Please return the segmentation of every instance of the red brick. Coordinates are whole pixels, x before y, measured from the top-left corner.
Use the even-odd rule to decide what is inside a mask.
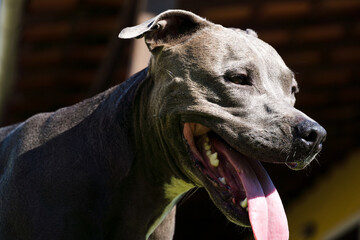
[[[22,94],[17,94],[21,96],[17,96],[11,100],[9,110],[15,112],[29,113],[31,111],[30,115],[40,112],[49,111],[53,111],[63,106],[68,106],[77,102],[82,99],[82,94],[78,93],[79,94],[73,93],[67,93],[60,96],[58,91],[50,91],[48,88],[46,93],[34,95],[32,92],[30,96]],[[26,100],[31,99],[31,102]]]
[[[74,47],[74,51],[72,51],[69,57],[76,60],[96,61],[97,62],[101,60],[105,55],[107,51],[107,46],[105,45],[100,45],[96,46],[76,46]]]
[[[358,23],[354,26],[354,27],[352,31],[355,37],[360,38],[360,22]]]
[[[113,33],[116,29],[117,31],[118,27],[119,21],[116,16],[108,16],[106,17],[99,17],[81,21],[76,24],[74,32],[76,35],[95,34],[105,34],[107,35]]]
[[[122,7],[124,3],[124,0],[86,0],[86,4],[88,5],[106,7]]]
[[[22,67],[30,67],[46,65],[51,65],[60,64],[60,63],[63,58],[63,53],[60,48],[50,48],[52,49],[48,49],[40,51],[24,51],[21,55],[20,61],[22,65]]]
[[[55,23],[51,22],[53,23],[48,23],[34,24],[30,27],[26,27],[24,31],[23,36],[24,40],[29,42],[36,41],[60,40],[62,40],[68,37],[70,33],[71,29],[69,22],[57,22]]]
[[[350,88],[342,89],[340,93],[339,94],[339,100],[342,102],[356,102],[360,103],[360,87],[356,87],[354,88]],[[359,105],[359,109],[360,111],[360,107]]]
[[[340,86],[349,82],[351,78],[351,71],[342,69],[326,69],[328,70],[321,71],[313,74],[311,79],[313,82],[314,86],[328,87],[336,85]]]
[[[29,91],[33,91],[33,89],[44,89],[53,88],[56,83],[57,76],[54,75],[56,74],[47,74],[42,73],[40,74],[27,74],[23,76],[21,76],[21,79],[17,81],[16,85],[17,89],[18,92],[19,90],[24,92]]]
[[[292,2],[278,2],[264,3],[260,9],[260,17],[265,18],[273,18],[292,17],[296,17],[303,16],[311,12],[311,4],[307,2],[303,1],[294,1]]]
[[[322,105],[327,104],[331,101],[331,94],[330,96],[329,92],[321,91],[323,92],[313,92],[301,91],[301,84],[300,87],[300,92],[297,96],[297,104],[296,102],[297,107],[305,107],[318,106]]]
[[[336,12],[345,11],[352,11],[360,9],[360,1],[358,0],[325,0],[323,1],[322,1],[320,9],[323,11],[332,11]]]
[[[284,60],[290,68],[293,68],[295,66],[306,66],[318,64],[321,61],[322,57],[321,53],[316,51],[305,51],[303,52],[299,52],[288,54],[283,54],[283,58]]]
[[[359,116],[359,106],[351,105],[338,105],[340,106],[335,106],[325,109],[321,109],[320,111],[321,115],[325,116],[325,119],[328,121],[337,121],[353,119]]]
[[[54,12],[65,12],[75,8],[78,2],[78,0],[60,0],[56,1],[52,0],[31,0],[29,4],[29,8],[30,12],[35,12],[33,13],[42,12],[47,12],[45,13]]]
[[[89,87],[93,81],[96,76],[97,72],[97,70],[96,69],[92,70],[80,70],[73,73],[67,75],[65,80],[67,85],[68,84],[71,86],[75,86],[84,87],[85,89]]]
[[[251,6],[249,5],[232,5],[230,6],[221,6],[217,7],[207,8],[199,13],[202,16],[213,22],[220,23],[229,22],[229,21],[233,22],[246,19],[249,19],[251,15],[253,10]]]
[[[334,62],[349,62],[360,61],[360,46],[347,46],[345,47],[339,48],[335,50],[331,53],[331,57]]]
[[[301,29],[299,29],[296,33],[296,41],[299,42],[315,42],[321,41],[325,42],[333,40],[337,40],[343,37],[344,33],[344,30],[341,25],[320,25],[316,26],[313,26]]]
[[[272,45],[279,45],[284,44],[289,42],[291,37],[289,32],[288,31],[279,29],[276,30],[272,29],[274,30],[270,30],[262,31],[258,32],[258,34],[259,38]]]

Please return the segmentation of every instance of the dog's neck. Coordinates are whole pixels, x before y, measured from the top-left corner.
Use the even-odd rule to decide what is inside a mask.
[[[158,116],[154,116],[152,103],[148,98],[151,94],[154,82],[149,75],[143,81],[137,91],[132,109],[132,113],[131,128],[133,132],[130,132],[130,136],[135,136],[134,142],[135,148],[135,159],[128,178],[130,188],[125,191],[129,193],[129,201],[134,200],[130,204],[133,209],[132,213],[135,217],[133,227],[146,226],[146,239],[162,221],[178,201],[184,193],[195,186],[184,180],[182,175],[175,165],[171,157],[171,153],[169,153],[164,145],[166,143],[158,128]],[[139,203],[139,207],[134,205]],[[124,206],[129,204],[120,204]],[[135,185],[138,189],[134,189]]]
[[[149,174],[148,170],[141,167],[142,163],[141,161],[137,161],[133,166],[129,174],[121,183],[119,189],[122,195],[118,195],[116,199],[119,202],[113,203],[121,207],[117,212],[117,221],[120,223],[114,236],[124,239],[147,239],[173,208],[182,196],[182,194],[175,190],[171,191],[177,196],[171,199],[166,196],[166,186],[172,189],[176,188],[181,189],[174,180],[168,184],[159,182],[155,182],[148,178]]]

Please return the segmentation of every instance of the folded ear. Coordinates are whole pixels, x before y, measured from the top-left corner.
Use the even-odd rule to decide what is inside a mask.
[[[246,30],[242,30],[237,28],[229,28],[236,32],[241,33],[245,33],[254,37],[258,37],[257,33],[253,30],[248,28]]]
[[[119,38],[125,39],[138,38],[145,37],[145,41],[151,51],[158,47],[172,46],[184,41],[190,37],[194,33],[205,26],[211,23],[202,18],[190,12],[182,10],[168,10],[149,20],[143,23],[136,26],[124,28],[119,34]]]

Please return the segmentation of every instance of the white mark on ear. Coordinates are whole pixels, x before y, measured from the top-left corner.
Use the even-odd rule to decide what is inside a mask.
[[[259,36],[257,34],[254,30],[250,29],[246,29],[246,33],[252,36],[257,37]]]

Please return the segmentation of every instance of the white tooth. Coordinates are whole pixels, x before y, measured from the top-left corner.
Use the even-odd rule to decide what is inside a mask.
[[[204,146],[205,151],[206,150],[210,150],[211,146],[205,143]]]
[[[216,151],[215,153],[214,153],[209,156],[210,164],[215,167],[217,167],[219,164],[219,160],[217,159],[217,155],[218,155]]]
[[[216,159],[217,159],[218,155],[218,154],[219,153],[215,152],[209,156],[211,157],[209,158]]]
[[[203,135],[199,140],[199,141],[205,143],[203,144],[208,144],[209,142],[209,137],[208,139],[207,135]]]
[[[246,209],[247,213],[248,211],[248,206]]]
[[[240,206],[243,208],[247,208],[248,204],[247,198],[244,199],[244,200],[240,202]]]
[[[210,160],[211,165],[215,167],[218,167],[219,163],[219,160],[217,159],[213,159],[215,160]]]
[[[226,185],[226,179],[223,177],[219,177],[219,179],[218,177],[219,181],[225,185]]]
[[[209,149],[207,152],[206,150],[206,154],[209,158],[211,154],[211,151]]]

